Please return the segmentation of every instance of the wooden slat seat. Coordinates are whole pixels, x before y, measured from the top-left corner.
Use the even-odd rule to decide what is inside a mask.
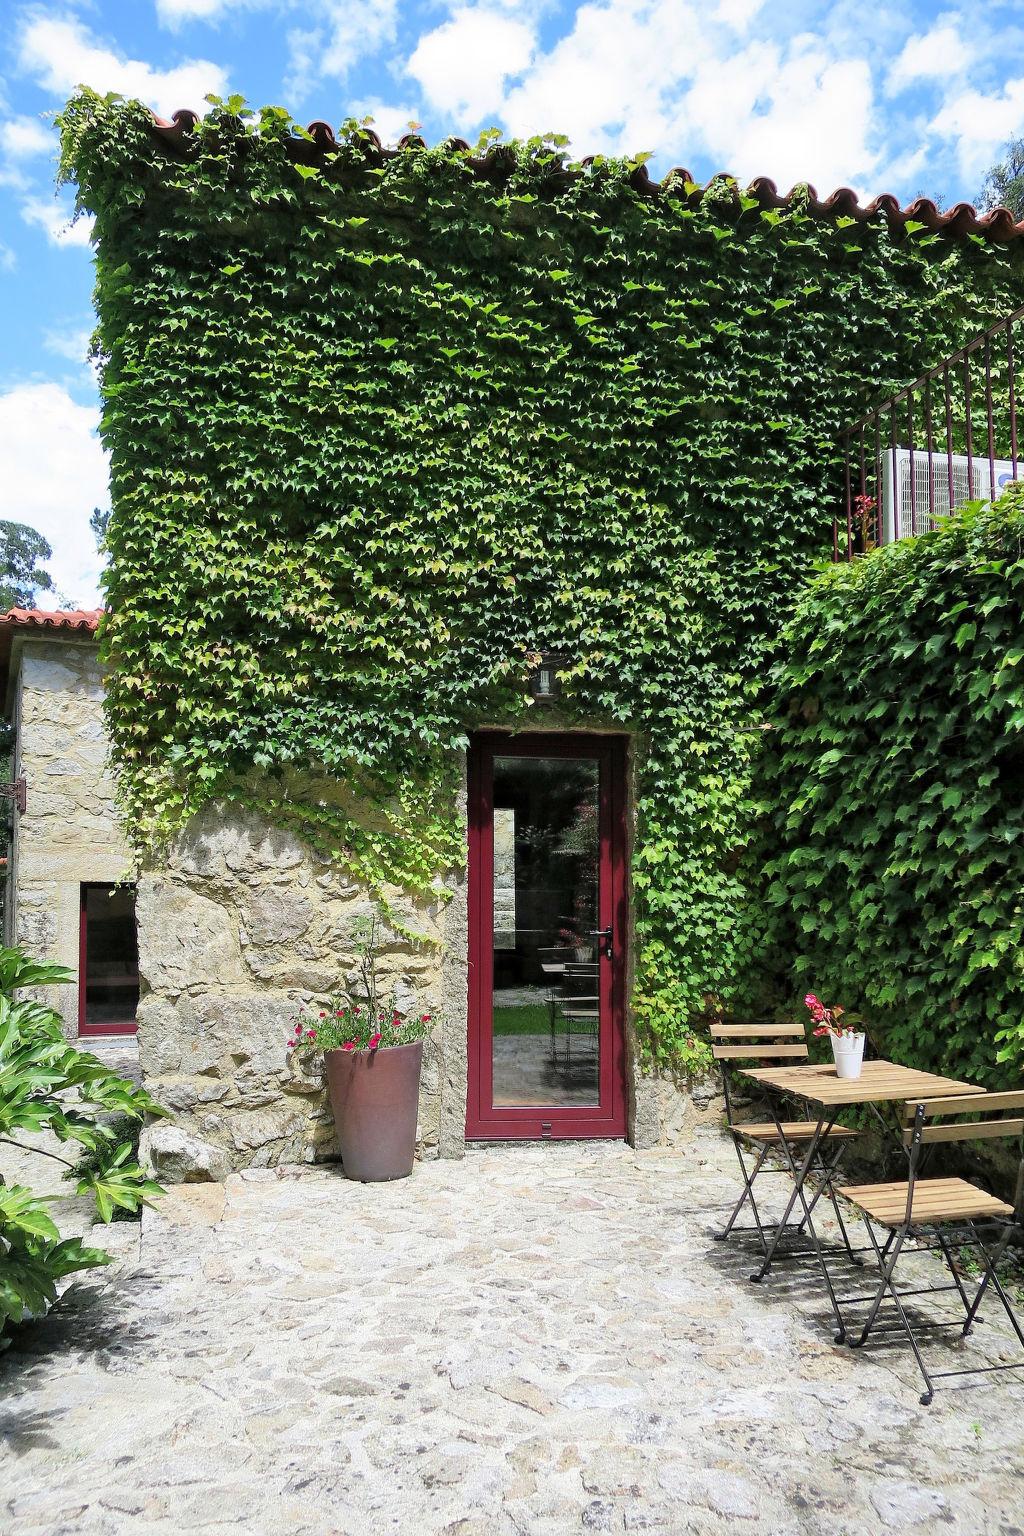
[[[780,1140],[779,1129],[773,1121],[763,1123],[735,1124],[725,1127],[734,1133],[752,1141],[761,1142],[776,1141]],[[809,1141],[818,1129],[816,1123],[811,1121],[780,1122],[782,1132],[788,1141]],[[828,1139],[851,1138],[858,1136],[858,1131],[835,1125],[828,1134]]]
[[[803,1040],[805,1036],[804,1026],[797,1023],[752,1025],[744,1024],[712,1024],[709,1031],[711,1039],[738,1039],[752,1041],[785,1037]]]
[[[914,1224],[927,1224],[995,1217],[1013,1217],[1013,1207],[962,1179],[956,1178],[916,1179],[911,1219]],[[899,1227],[904,1223],[907,1205],[908,1182],[895,1182],[842,1187],[842,1196],[884,1226]]]

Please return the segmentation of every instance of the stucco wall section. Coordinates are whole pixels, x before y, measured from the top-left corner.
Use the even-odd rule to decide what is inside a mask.
[[[131,861],[114,805],[114,783],[107,764],[107,738],[102,714],[103,676],[95,642],[84,640],[29,640],[23,641],[16,675],[15,718],[18,731],[17,772],[27,781],[27,811],[14,817],[9,937],[39,959],[68,966],[78,973],[80,893],[81,882],[116,882],[130,873]],[[69,1037],[77,1034],[78,983],[45,991],[44,998],[62,1014]]]
[[[166,860],[140,877],[137,906],[142,994],[139,1017],[139,1055],[149,1090],[175,1114],[175,1126],[198,1146],[222,1151],[234,1167],[308,1161],[338,1155],[319,1064],[302,1065],[286,1051],[286,1040],[300,1006],[317,1006],[333,996],[351,996],[359,983],[353,924],[373,910],[366,893],[330,862],[260,816],[233,803],[207,807],[180,836]],[[449,986],[460,992],[456,963],[438,949],[447,929],[446,903],[440,886],[435,900],[415,903],[398,891],[385,892],[398,920],[383,936],[380,972],[400,1011],[431,1012],[435,1029],[425,1049],[418,1136],[421,1153],[436,1151],[441,1137],[442,1099],[449,1099],[458,1066],[446,1061],[444,1043],[449,1022]],[[464,1032],[464,1007],[460,997],[450,1005]],[[403,927],[423,937],[419,944],[404,936]]]

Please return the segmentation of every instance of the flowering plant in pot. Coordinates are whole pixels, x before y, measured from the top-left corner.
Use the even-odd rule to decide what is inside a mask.
[[[350,998],[336,998],[322,1006],[300,1010],[287,1045],[290,1050],[323,1055],[329,1096],[341,1151],[343,1170],[348,1178],[364,1182],[384,1181],[408,1176],[413,1171],[423,1043],[431,1022],[430,1013],[407,1014],[396,1008],[393,996],[384,1004],[376,968],[377,918],[372,918],[361,933],[358,949],[363,1001],[354,1004]]]
[[[863,1022],[859,1015],[849,1013],[838,1005],[827,1007],[813,994],[807,994],[804,1001],[811,1014],[815,1027],[812,1033],[817,1037],[828,1037],[831,1041],[837,1076],[846,1079],[857,1079],[861,1073],[865,1040],[865,1033],[859,1027]]]
[[[580,963],[588,961],[592,958],[593,946],[587,943],[575,928],[563,927],[559,931],[559,938],[562,945],[571,949],[575,960]]]

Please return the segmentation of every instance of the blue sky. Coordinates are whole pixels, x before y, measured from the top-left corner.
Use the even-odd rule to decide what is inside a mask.
[[[89,606],[97,600],[99,563],[87,525],[91,509],[106,502],[106,465],[96,434],[97,386],[84,356],[90,327],[91,254],[87,221],[68,227],[68,201],[54,196],[52,114],[78,82],[140,98],[162,115],[184,106],[201,109],[206,92],[241,92],[253,103],[277,102],[305,121],[372,114],[383,137],[393,142],[413,120],[431,141],[455,132],[469,138],[492,124],[512,133],[566,131],[577,153],[652,151],[656,173],[679,163],[701,178],[724,168],[745,179],[765,173],[784,186],[810,179],[822,193],[845,183],[867,197],[885,189],[907,201],[923,191],[942,203],[976,199],[987,168],[1009,135],[1024,134],[1024,0],[946,6],[925,0],[591,0],[486,0],[465,4],[434,0],[81,0],[41,5],[0,0],[0,441],[5,517],[38,526],[54,547],[53,571],[64,599]]]

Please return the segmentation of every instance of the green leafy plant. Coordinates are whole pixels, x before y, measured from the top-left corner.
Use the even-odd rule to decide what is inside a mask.
[[[53,985],[72,979],[66,968],[32,962],[20,949],[0,949],[0,1144],[63,1163],[79,1194],[92,1194],[99,1220],[109,1222],[117,1210],[133,1212],[162,1189],[138,1165],[131,1142],[117,1135],[117,1121],[141,1122],[145,1115],[163,1113],[145,1091],[106,1068],[97,1058],[78,1050],[63,1037],[60,1018],[52,1008],[28,999],[15,1000],[15,989]],[[8,1184],[0,1176],[0,1328],[42,1315],[55,1300],[57,1282],[70,1273],[108,1263],[108,1255],[76,1238],[63,1239],[47,1208],[48,1197],[37,1197],[24,1185]],[[85,1150],[88,1167],[22,1138],[48,1130],[59,1142]]]
[[[793,957],[795,975],[852,1000],[896,1059],[995,1087],[1018,1083],[1024,1062],[1024,641],[1024,487],[1013,486],[992,506],[977,504],[930,532],[822,573],[811,583],[784,634],[784,657],[775,670],[775,728],[762,760],[760,791],[766,808],[767,894],[778,950]]]
[[[842,492],[836,440],[849,420],[1021,302],[1023,241],[949,240],[920,227],[812,215],[803,189],[775,209],[722,177],[702,189],[677,173],[656,196],[638,185],[638,161],[606,158],[574,167],[557,137],[478,145],[486,164],[450,145],[377,154],[363,123],[343,124],[336,149],[321,154],[284,110],[214,101],[194,132],[168,146],[144,106],[81,91],[62,113],[63,172],[95,219],[102,432],[112,458],[106,658],[108,720],[126,820],[138,849],[152,851],[210,799],[230,797],[295,830],[381,899],[397,887],[436,903],[443,876],[465,858],[457,788],[466,732],[481,724],[523,728],[537,720],[526,679],[538,652],[567,656],[558,724],[627,729],[633,736],[633,1009],[646,1058],[686,1069],[707,1064],[699,1023],[722,1005],[742,1011],[787,967],[760,908],[759,818],[769,813],[753,781],[769,669],[811,563],[831,548],[831,513]]]

